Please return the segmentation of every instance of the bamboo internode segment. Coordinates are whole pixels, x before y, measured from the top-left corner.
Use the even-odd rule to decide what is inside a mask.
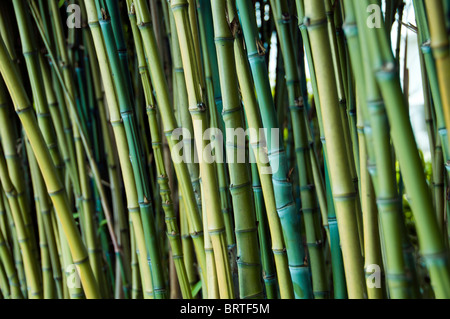
[[[110,0],[79,0],[73,1],[13,0],[0,2],[0,299],[218,299],[375,299],[450,298],[450,220],[449,73],[450,2],[445,0]],[[423,112],[410,117],[411,110],[421,109],[412,97],[423,96]]]

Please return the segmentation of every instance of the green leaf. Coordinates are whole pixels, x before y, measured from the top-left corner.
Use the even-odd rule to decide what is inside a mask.
[[[199,281],[191,288],[192,292],[192,297],[195,297],[199,292],[202,286],[202,281]]]
[[[65,1],[66,0],[60,0],[58,5],[60,9],[63,5],[64,5]]]

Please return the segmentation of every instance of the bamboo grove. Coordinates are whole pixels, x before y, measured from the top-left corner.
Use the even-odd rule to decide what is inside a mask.
[[[19,0],[0,1],[0,297],[4,299],[219,299],[373,299],[450,298],[450,202],[449,189],[450,138],[450,0],[412,0],[416,24],[405,23],[405,3],[401,0]],[[427,162],[417,145],[409,113],[408,73],[401,35],[405,28],[418,39],[419,64],[413,66],[421,72],[426,130],[432,158]]]

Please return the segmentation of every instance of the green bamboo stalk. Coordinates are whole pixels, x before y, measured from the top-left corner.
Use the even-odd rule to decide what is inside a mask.
[[[292,123],[296,157],[299,175],[299,181],[301,204],[306,233],[306,244],[308,248],[310,261],[313,286],[313,294],[316,299],[329,298],[329,293],[325,277],[325,267],[321,231],[318,221],[319,206],[316,199],[315,186],[313,181],[310,152],[305,119],[305,104],[301,95],[300,81],[298,69],[295,65],[295,54],[293,44],[293,36],[291,30],[291,19],[286,1],[282,1],[278,3],[278,8],[275,19],[278,32],[281,44],[281,50],[283,55],[286,68],[286,80],[288,89],[290,110]],[[274,6],[273,0],[271,5]]]
[[[304,23],[304,11],[302,3],[298,2],[297,5],[297,18],[299,22],[299,28],[301,33],[302,41],[304,45],[305,53],[308,61],[312,87],[314,96],[314,101],[316,105],[318,123],[321,136],[320,137],[324,151],[326,154],[325,139],[323,136],[323,126],[321,117],[320,102],[318,94],[317,83],[314,67],[313,68],[314,63],[312,55],[306,26]],[[324,178],[321,173],[319,167],[319,161],[315,149],[316,148],[313,144],[310,148],[311,161],[314,178],[314,182],[322,215],[322,220],[325,230],[327,230],[328,224],[326,212],[328,212]],[[310,143],[314,142],[310,126],[307,124],[307,132],[309,137]],[[306,96],[302,94],[305,103],[307,103]],[[330,237],[327,233],[328,239]]]
[[[179,126],[183,128],[188,134],[190,136],[183,136],[184,147],[188,150],[187,154],[185,156],[185,160],[187,164],[198,210],[200,212],[202,212],[199,166],[195,159],[196,155],[195,142],[193,135],[193,126],[188,107],[188,98],[183,66],[181,58],[181,53],[173,14],[171,12],[170,16],[170,20],[172,31],[171,47],[172,51],[172,58],[174,67],[176,84],[176,91],[177,102],[174,106],[176,105],[179,113],[180,120]]]
[[[75,88],[72,76],[72,71],[70,67],[71,63],[69,59],[68,50],[66,47],[61,18],[59,14],[59,9],[56,3],[50,2],[49,8],[52,21],[54,42],[57,49],[57,57],[59,65],[68,66],[63,68],[64,83],[55,86],[58,94],[63,98],[60,102],[60,108],[63,119],[66,122],[65,127],[69,135],[67,137],[67,142],[69,147],[72,169],[71,167],[72,175],[71,176],[74,187],[77,204],[75,205],[81,216],[85,215],[83,211],[84,207],[82,200],[84,194],[81,188],[81,176],[77,172],[79,158],[84,158],[82,154],[78,154],[81,150],[80,146],[81,141],[78,127],[75,124],[74,113],[70,111],[70,103],[68,99],[65,95],[63,86],[65,85],[72,98],[75,99]],[[57,66],[56,62],[51,61],[54,70],[56,79],[58,79],[57,71],[56,70]],[[84,223],[81,223],[82,236],[84,236]],[[33,6],[31,6],[32,12],[36,16],[35,10],[33,10]],[[29,4],[34,4],[30,2]]]
[[[364,26],[365,19],[357,19],[354,13],[353,4],[348,1],[346,5],[346,21],[345,30],[348,40],[355,78],[359,95],[358,103],[362,114],[361,119],[364,123],[364,130],[365,142],[359,141],[366,144],[369,164],[368,165],[377,197],[377,201],[386,256],[386,267],[388,287],[391,298],[405,298],[409,293],[402,251],[402,234],[403,224],[398,198],[397,187],[393,170],[390,137],[388,130],[388,122],[380,94],[376,88],[375,79],[367,62],[369,51],[364,38],[358,38],[358,34]]]
[[[236,62],[236,68],[247,121],[250,132],[250,144],[252,155],[255,159],[261,184],[262,191],[271,239],[273,256],[276,269],[276,274],[281,297],[286,299],[294,297],[292,283],[290,275],[286,250],[282,231],[282,227],[276,211],[276,203],[271,172],[270,165],[267,153],[263,150],[264,144],[264,139],[263,132],[259,131],[263,128],[260,117],[257,100],[254,91],[254,85],[246,53],[244,49],[244,41],[242,31],[237,23],[236,28],[234,45]],[[228,2],[230,18],[236,16],[236,9],[231,2]],[[270,272],[268,274],[270,279]]]
[[[85,1],[82,7],[82,11],[87,13],[87,17],[90,28],[95,49],[99,64],[101,76],[106,95],[109,112],[109,119],[112,126],[117,147],[122,174],[126,195],[128,208],[134,229],[136,241],[136,245],[139,251],[139,266],[144,294],[144,298],[150,298],[153,294],[153,288],[151,284],[151,275],[149,267],[147,265],[147,253],[144,240],[141,220],[139,213],[139,208],[136,185],[131,164],[128,155],[128,144],[126,137],[124,125],[121,119],[115,90],[107,55],[106,50],[101,31],[99,27],[98,19],[96,15],[97,12],[94,1]]]
[[[39,236],[45,236],[42,240],[48,248],[51,267],[53,274],[54,283],[58,299],[62,299],[63,295],[62,287],[63,283],[62,284],[61,264],[59,258],[51,219],[52,209],[43,178],[38,166],[35,158],[31,150],[31,146],[29,146],[29,141],[27,141],[27,155],[29,160],[32,177],[34,192],[36,199],[36,207],[39,220],[41,219],[42,226],[40,226]],[[44,297],[45,295],[45,284],[44,286]]]
[[[310,148],[311,160],[316,188],[320,207],[323,216],[325,211],[326,213],[326,219],[323,217],[323,223],[325,230],[329,229],[327,234],[330,244],[334,289],[334,297],[338,299],[343,299],[347,298],[344,269],[338,228],[333,200],[331,192],[331,185],[328,167],[328,160],[326,144],[322,119],[322,112],[320,104],[320,99],[318,91],[316,75],[309,37],[305,20],[305,16],[303,4],[297,0],[297,8],[299,24],[299,28],[302,36],[302,41],[305,48],[305,53],[308,60],[310,74],[318,123],[321,143],[324,155],[325,181],[325,186],[322,181],[323,179],[320,175],[318,160],[316,155],[312,147]]]
[[[131,299],[141,299],[142,297],[142,287],[140,278],[139,265],[138,259],[136,251],[136,241],[134,233],[134,229],[131,225],[130,230],[130,242],[131,264],[131,275],[132,279],[131,286]],[[131,220],[130,224],[132,224]]]
[[[440,138],[445,161],[446,160],[447,176],[450,176],[450,171],[448,167],[448,163],[450,159],[450,153],[448,135],[445,118],[439,84],[438,76],[435,62],[431,46],[430,33],[425,10],[425,6],[423,2],[413,1],[418,30],[418,40],[421,47],[421,55],[425,63],[425,69],[427,76],[429,85],[429,89],[432,97],[435,114],[436,128]]]
[[[340,108],[341,108],[341,114],[343,123],[344,135],[346,143],[347,151],[351,160],[350,162],[350,168],[352,172],[352,177],[354,180],[356,190],[358,183],[356,179],[357,175],[355,159],[358,155],[353,154],[352,141],[350,134],[349,123],[347,115],[347,108],[348,100],[346,94],[347,91],[344,85],[347,83],[345,75],[346,68],[342,65],[341,61],[345,61],[345,52],[341,49],[344,47],[342,34],[338,34],[336,27],[336,22],[334,16],[336,10],[338,16],[339,7],[333,8],[331,0],[325,0],[325,8],[328,25],[328,29],[334,67]]]
[[[220,91],[220,86],[219,73],[217,65],[217,56],[214,43],[214,51],[210,52],[210,42],[214,42],[214,31],[212,17],[211,4],[203,1],[198,1],[198,14],[203,64],[206,88],[206,95],[208,100],[210,120],[210,127],[220,129],[224,138],[227,132],[223,130],[224,126],[224,121],[223,116],[219,116],[217,103],[221,104],[219,107],[223,113],[222,99],[222,94],[215,93],[215,89]],[[227,167],[223,161],[220,160],[216,162],[217,173],[219,188],[219,192],[221,203],[221,209],[224,216],[226,235],[232,274],[235,280],[237,276],[236,252],[236,240],[233,227],[233,209],[230,196],[229,184],[229,177],[227,174]],[[224,147],[220,136],[214,136],[218,132],[212,131],[212,137],[213,149],[219,150]],[[214,82],[219,80],[219,84]]]
[[[312,290],[309,271],[305,262],[305,253],[301,236],[300,227],[300,216],[296,210],[296,206],[292,194],[292,184],[287,180],[288,172],[286,154],[280,138],[272,135],[272,128],[278,128],[277,120],[269,83],[267,67],[265,60],[264,51],[261,47],[262,45],[256,32],[256,23],[255,18],[251,12],[250,2],[240,0],[237,2],[240,14],[247,52],[255,83],[257,96],[259,101],[262,121],[267,132],[266,139],[268,143],[268,155],[273,175],[272,175],[274,191],[279,218],[281,223],[289,262],[289,267],[293,284],[294,292],[296,298],[312,298]]]
[[[92,38],[89,33],[84,36],[89,58],[89,63],[91,66],[91,72],[94,89],[95,100],[97,104],[99,119],[100,117],[100,129],[103,140],[108,171],[110,186],[112,197],[114,215],[117,220],[118,234],[118,244],[120,247],[122,259],[118,258],[119,268],[121,272],[126,272],[122,277],[124,293],[126,293],[130,282],[130,270],[129,266],[130,254],[130,242],[128,222],[123,205],[119,178],[119,174],[116,156],[118,152],[114,150],[110,132],[107,121],[107,117],[104,102],[104,94],[100,76],[100,72]],[[115,253],[117,257],[118,252]]]
[[[217,269],[215,262],[215,255],[211,238],[209,232],[205,232],[204,238],[205,242],[205,246],[204,246],[206,258],[206,268],[207,280],[206,278],[207,285],[207,289],[203,297],[205,299],[205,295],[209,299],[219,299],[220,295],[218,278]],[[207,214],[203,213],[202,215],[203,221],[203,228],[208,230],[208,218]],[[204,195],[204,189],[202,186],[202,202],[205,202]],[[203,207],[206,204],[202,204]]]
[[[3,268],[6,274],[8,280],[9,290],[9,294],[12,299],[22,299],[23,297],[20,287],[18,275],[14,263],[13,257],[11,251],[7,242],[7,235],[6,237],[4,229],[0,229],[0,254]],[[6,214],[5,209],[3,203],[3,198],[0,198],[0,211]]]
[[[0,229],[3,233],[4,239],[8,244],[12,243],[11,233],[9,227],[7,215],[5,206],[3,202],[3,193],[0,197]]]
[[[423,85],[422,85],[424,100],[425,119],[427,130],[429,143],[431,151],[431,159],[433,175],[433,203],[440,228],[443,229],[445,217],[445,192],[443,189],[445,184],[444,181],[445,177],[444,172],[444,157],[441,138],[439,132],[436,128],[438,122],[437,117],[434,113],[434,108],[430,85],[429,75],[428,77],[424,50],[422,51],[423,36],[423,31],[418,33],[419,58],[421,75],[423,80]],[[443,142],[447,143],[448,141],[445,137]],[[420,23],[418,17],[416,20]],[[437,130],[439,134],[435,134]]]
[[[2,264],[0,264],[0,299],[4,299],[6,300],[11,299],[10,294],[9,286],[5,271]]]
[[[157,118],[155,103],[154,99],[144,52],[141,36],[138,29],[136,15],[134,6],[129,8],[129,18],[131,23],[133,35],[137,53],[138,61],[146,103],[153,153],[155,157],[161,199],[163,203],[162,205],[164,210],[168,236],[171,249],[182,294],[184,299],[192,299],[191,290],[189,286],[189,282],[184,264],[177,218],[174,212],[171,191],[161,148],[162,144],[159,125]]]
[[[17,151],[17,142],[18,138],[16,129],[14,127],[15,123],[12,116],[12,111],[5,83],[2,78],[0,81],[0,136],[2,140],[2,145],[5,153],[5,157],[7,162],[9,175],[18,194],[17,194],[20,207],[23,212],[23,216],[26,228],[30,235],[34,235],[34,232],[31,217],[29,209],[30,205],[25,195],[25,186],[22,167],[20,166],[19,155]],[[37,247],[34,238],[31,239],[33,252],[37,254]]]
[[[112,0],[106,0],[106,4],[111,20],[111,25],[112,27],[118,54],[122,68],[122,72],[124,73],[126,79],[127,87],[130,92],[132,91],[132,83],[130,73],[129,71],[130,69],[128,61],[128,53],[125,41],[121,19],[120,15],[119,6],[119,2]]]
[[[149,65],[150,74],[155,91],[157,104],[161,109],[161,116],[165,135],[169,144],[176,174],[178,179],[186,210],[190,227],[190,232],[193,239],[198,264],[202,273],[203,280],[207,280],[206,271],[202,224],[199,212],[197,209],[196,197],[201,198],[200,194],[194,194],[194,189],[190,183],[189,170],[185,162],[179,158],[175,158],[175,147],[176,139],[173,135],[176,128],[176,122],[170,102],[167,84],[162,67],[156,46],[156,41],[151,27],[150,16],[147,5],[141,0],[136,2],[138,16],[140,20],[139,28],[142,36],[144,47],[148,61],[152,61]],[[198,175],[194,178],[198,179]]]
[[[371,49],[371,63],[372,69],[376,74],[376,79],[385,102],[387,113],[391,126],[391,136],[402,171],[402,175],[410,199],[410,203],[416,222],[421,252],[426,261],[435,293],[437,298],[445,298],[449,295],[450,279],[450,270],[445,246],[434,215],[431,197],[426,184],[421,162],[418,154],[409,118],[404,96],[398,78],[398,73],[395,67],[394,58],[385,34],[381,34],[384,28],[376,29],[363,28]],[[365,1],[355,3],[356,12],[362,12],[370,3]]]
[[[320,22],[325,20],[325,8],[324,3],[310,0],[305,0],[304,5],[308,31],[317,79],[318,90],[322,109],[322,118],[329,162],[334,164],[329,166],[334,201],[339,229],[341,230],[340,235],[349,298],[365,298],[365,287],[361,251],[357,221],[357,197],[352,179],[342,125],[341,115],[339,110],[337,89],[333,77],[328,75],[333,74],[333,62],[330,55],[331,51],[329,36],[327,32],[326,24]]]
[[[28,297],[32,299],[41,299],[43,294],[39,275],[38,262],[31,250],[32,249],[30,235],[25,226],[20,206],[16,196],[17,192],[14,187],[8,173],[7,166],[2,146],[0,148],[0,180],[4,191],[8,199],[9,204],[11,208],[11,212],[17,233],[17,239],[19,243],[24,265],[25,272],[27,283]]]
[[[384,293],[382,287],[374,285],[370,276],[373,270],[372,266],[377,265],[381,271],[382,261],[380,239],[380,234],[378,224],[378,213],[375,198],[375,193],[371,178],[367,167],[368,165],[366,146],[364,136],[364,134],[360,134],[359,143],[360,147],[359,152],[360,152],[359,157],[361,159],[360,166],[361,171],[359,175],[360,177],[361,206],[363,215],[364,239],[364,266],[366,277],[367,293],[369,299],[383,299]],[[385,273],[381,272],[378,274],[381,279],[384,274]]]
[[[211,7],[210,1],[202,0],[198,0],[198,14],[201,34],[203,39],[201,43],[205,68],[206,83],[211,80],[213,87],[213,93],[217,114],[222,114],[223,108],[222,103],[222,93],[220,87],[220,83],[218,66],[216,50],[214,40],[214,32]],[[224,126],[223,118],[219,116],[217,126],[219,129],[223,130]],[[209,65],[211,79],[207,78],[209,77],[207,68]],[[209,63],[205,62],[209,59]]]
[[[179,210],[180,228],[182,244],[182,248],[184,259],[184,263],[189,281],[191,289],[193,288],[197,281],[197,275],[196,270],[194,266],[195,258],[195,253],[194,248],[191,237],[189,233],[189,229],[188,222],[186,214],[184,207],[184,203],[180,195]],[[193,298],[197,298],[194,295]]]
[[[16,267],[20,286],[20,290],[23,297],[26,298],[28,297],[28,293],[26,283],[25,273],[24,268],[23,261],[17,236],[16,228],[12,216],[11,209],[6,196],[5,192],[2,192],[3,202],[5,207],[7,220],[12,240],[10,241],[13,258],[15,267]]]
[[[209,192],[204,192],[208,224],[208,228],[213,246],[215,262],[219,285],[220,297],[226,299],[233,298],[234,293],[226,247],[225,226],[223,216],[220,210],[220,200],[215,167],[214,163],[210,163],[204,158],[204,151],[207,146],[207,141],[204,137],[205,130],[208,128],[207,109],[201,90],[197,85],[201,79],[199,75],[200,66],[196,60],[196,56],[194,56],[195,36],[189,25],[189,20],[188,11],[189,5],[186,0],[175,0],[171,2],[171,8],[174,15],[180,46],[184,48],[181,52],[183,63],[189,100],[189,108],[194,126],[194,135],[197,148],[199,153],[200,171],[202,178],[202,184]]]
[[[96,238],[97,252],[101,254],[103,252],[105,256],[106,263],[99,275],[105,298],[110,298],[111,289],[119,293],[123,292],[124,296],[128,299],[128,283],[127,276],[122,276],[123,262],[119,251],[116,265],[117,275],[117,289],[115,289],[116,285],[114,278],[113,259],[110,250],[107,236],[107,229],[104,224],[105,218],[102,207],[102,204],[99,191],[94,184],[92,187],[92,199],[95,212],[94,216],[96,221],[98,221],[99,233]],[[105,145],[97,129],[98,115],[97,109],[95,104],[94,89],[91,76],[89,60],[86,49],[83,58],[84,61],[83,66],[79,66],[77,72],[78,84],[80,95],[86,89],[87,93],[85,98],[84,107],[92,119],[86,120],[86,128],[83,130],[88,134],[87,139],[97,142],[93,144],[93,155],[96,163],[99,163],[100,174],[105,171],[101,165],[100,146]],[[89,30],[85,27],[84,32],[88,34]],[[109,280],[104,279],[109,274]],[[113,201],[114,206],[118,200]],[[84,41],[84,46],[87,46],[86,41]],[[89,38],[89,36],[85,36],[84,39]],[[121,296],[116,296],[118,300]],[[116,209],[113,206],[113,211]],[[116,232],[116,227],[113,231]],[[119,241],[117,244],[120,245]]]
[[[187,0],[188,5],[187,10],[188,19],[191,32],[193,47],[193,54],[195,58],[198,69],[198,78],[201,90],[203,94],[206,94],[206,88],[205,75],[204,68],[202,62],[202,55],[201,46],[200,33],[197,12],[198,5],[197,4],[197,0]]]
[[[263,294],[259,249],[255,249],[258,245],[255,209],[252,197],[251,178],[248,164],[239,157],[246,154],[239,150],[245,149],[245,140],[240,140],[233,135],[227,137],[226,143],[228,168],[231,182],[230,190],[233,201],[233,205],[235,221],[235,230],[237,246],[239,289],[241,299],[261,298]],[[238,90],[238,80],[233,45],[234,38],[229,26],[230,22],[226,16],[227,9],[225,0],[212,1],[212,13],[214,25],[214,31],[223,101],[223,116],[226,130],[243,130],[245,126]]]
[[[271,245],[269,228],[266,213],[262,188],[260,179],[258,173],[257,165],[252,163],[252,181],[253,193],[255,204],[256,217],[258,225],[259,243],[260,247],[261,259],[265,289],[265,295],[267,299],[277,299],[277,285],[278,287],[274,258],[271,252]],[[249,152],[249,159],[255,161],[255,158],[253,152]]]
[[[0,47],[0,54],[1,58],[0,69],[9,91],[12,97],[17,112],[32,146],[43,175],[47,188],[60,219],[69,242],[75,263],[79,266],[80,277],[88,297],[95,298],[99,296],[98,291],[98,287],[93,276],[92,271],[86,259],[86,249],[82,242],[79,234],[76,228],[68,206],[67,198],[64,193],[64,189],[57,175],[56,170],[46,146],[43,136],[38,127],[31,108],[28,98],[15,70],[2,40]]]
[[[141,138],[137,130],[136,122],[131,94],[127,89],[126,77],[124,73],[121,69],[120,61],[118,56],[111,23],[107,8],[98,7],[96,11],[102,10],[100,25],[104,38],[110,65],[113,73],[113,78],[119,104],[121,118],[124,124],[126,135],[128,142],[130,158],[135,179],[139,203],[149,259],[150,268],[152,275],[153,290],[155,298],[160,298],[165,299],[167,294],[164,282],[159,243],[156,232],[154,210],[151,199],[147,173],[143,161],[143,157],[142,148],[140,142]]]
[[[348,100],[346,95],[346,91],[344,74],[346,70],[341,61],[345,61],[345,52],[338,50],[344,46],[342,36],[338,37],[336,29],[332,4],[330,0],[325,0],[325,7],[329,37],[335,76],[342,122],[342,126],[349,160],[349,166],[355,190],[358,193],[359,191],[358,172],[356,168],[357,159],[358,155],[353,154],[352,139],[349,126],[349,120],[347,114],[347,108]],[[357,206],[356,214],[358,229],[362,252],[363,255],[364,253],[363,237],[364,238],[360,196],[357,194],[356,200]],[[339,8],[334,9],[338,10]]]
[[[450,53],[449,55],[450,44],[446,26],[446,20],[443,1],[434,0],[425,2],[426,11],[429,18],[428,21],[431,43],[430,45],[434,56],[438,78],[439,86],[442,102],[442,106],[444,113],[444,117],[447,129],[450,127],[450,86],[449,88],[450,79],[448,70],[450,69]],[[449,142],[450,144],[450,136],[448,136]]]
[[[40,201],[40,197],[35,195],[35,208],[37,220],[40,252],[41,262],[42,277],[43,299],[55,299],[55,288],[54,284],[52,280],[52,268],[50,262],[49,251],[49,247],[47,243],[46,236],[45,232],[43,228],[43,224]],[[33,165],[33,168],[30,164],[31,171],[32,187],[34,195],[38,193],[35,176],[36,176],[36,172],[40,172],[37,168],[37,164],[34,160],[34,163],[29,163]],[[29,156],[33,152],[27,152],[28,158]],[[43,189],[45,191],[45,185]],[[49,196],[46,193],[45,196]]]

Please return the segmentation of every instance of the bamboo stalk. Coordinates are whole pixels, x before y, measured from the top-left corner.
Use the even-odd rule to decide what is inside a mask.
[[[151,28],[149,8],[140,0],[136,2],[137,12],[139,15],[141,23],[139,25],[147,58],[151,63],[148,64],[152,81],[156,94],[156,100],[157,104],[161,109],[161,115],[164,129],[164,133],[167,138],[172,157],[175,157],[174,153],[176,140],[173,135],[176,128],[176,122],[169,99],[167,83],[164,74],[156,46],[156,41]],[[202,222],[197,208],[196,197],[193,186],[191,186],[188,167],[184,161],[176,158],[173,160],[175,170],[179,183],[189,221],[191,236],[193,240],[198,263],[202,274],[202,278],[206,279],[206,272]]]
[[[242,161],[240,156],[245,155],[240,150],[245,148],[245,141],[231,135],[227,137],[226,143],[228,164],[231,185],[230,190],[233,201],[233,205],[235,220],[235,230],[237,245],[239,291],[241,299],[256,298],[261,298],[263,291],[260,276],[260,261],[259,250],[250,247],[257,247],[257,233],[255,209],[252,197],[251,179],[248,164]],[[233,45],[234,38],[229,26],[231,22],[227,20],[226,14],[227,9],[225,0],[212,1],[212,11],[214,26],[214,31],[223,101],[223,116],[226,130],[244,130],[244,120],[238,92],[238,80]]]
[[[14,102],[16,110],[29,138],[45,180],[47,188],[60,219],[63,225],[65,233],[68,239],[75,262],[79,267],[80,276],[88,297],[93,298],[99,297],[98,291],[98,287],[93,276],[92,271],[86,259],[86,249],[82,242],[79,234],[76,228],[68,206],[67,199],[64,193],[64,189],[57,175],[56,170],[45,144],[42,134],[37,126],[36,120],[33,117],[33,113],[29,102],[23,87],[15,71],[11,61],[7,53],[3,40],[0,46],[0,54],[1,58],[0,69]]]
[[[381,34],[382,30],[365,29],[372,55],[371,60],[372,70],[376,71],[376,79],[385,102],[387,113],[391,126],[391,136],[402,171],[402,174],[409,197],[412,199],[410,203],[415,217],[422,255],[426,259],[432,282],[437,298],[445,298],[449,293],[450,273],[448,263],[448,257],[445,251],[445,246],[434,215],[431,197],[426,185],[424,176],[407,111],[404,96],[401,89],[397,71],[395,67],[394,59],[385,34]],[[361,12],[366,2],[362,3],[358,2],[359,8],[356,12]]]
[[[151,282],[151,275],[149,267],[147,265],[147,252],[145,245],[141,220],[139,213],[139,207],[136,186],[132,169],[128,154],[128,143],[126,139],[124,125],[121,119],[113,81],[106,51],[96,12],[95,3],[92,1],[85,1],[85,10],[89,24],[96,53],[98,58],[101,76],[106,95],[110,122],[112,126],[117,146],[121,170],[125,188],[128,208],[134,229],[136,241],[136,245],[139,250],[139,261],[144,298],[151,298],[153,295],[153,288]]]
[[[444,113],[444,117],[447,129],[450,127],[450,88],[448,83],[450,82],[449,74],[448,70],[450,69],[450,56],[449,52],[450,44],[447,31],[447,27],[444,12],[443,1],[434,0],[425,2],[425,6],[428,17],[429,29],[431,40],[431,46],[436,65],[440,91],[442,100],[442,106]],[[450,136],[448,136],[449,142],[450,144]]]
[[[361,251],[357,221],[356,195],[349,166],[349,160],[344,139],[341,116],[339,110],[337,89],[332,77],[327,76],[333,69],[333,62],[330,55],[331,50],[326,25],[320,22],[325,18],[325,5],[321,2],[306,0],[304,5],[308,31],[317,79],[318,88],[322,110],[322,118],[329,162],[333,164],[329,168],[338,224],[340,235],[349,298],[365,298],[365,287]]]
[[[268,154],[273,175],[272,174],[277,210],[282,227],[286,246],[294,292],[296,298],[312,298],[312,292],[309,271],[305,263],[305,254],[303,245],[298,243],[303,243],[300,232],[300,216],[296,211],[296,206],[292,194],[292,184],[287,180],[288,172],[286,154],[282,145],[280,137],[273,136],[271,130],[278,127],[273,101],[268,80],[267,66],[264,57],[264,51],[261,47],[261,43],[256,33],[256,23],[255,19],[250,11],[250,4],[243,1],[237,1],[238,7],[243,26],[243,31],[249,60],[252,71],[261,112],[262,121],[267,131],[266,135]]]
[[[22,293],[20,289],[19,279],[17,273],[14,263],[13,257],[10,250],[7,245],[7,236],[5,236],[5,231],[3,228],[0,232],[0,254],[3,268],[8,279],[9,291],[8,290],[9,296],[13,299],[22,299],[23,297]],[[3,202],[3,198],[0,198],[0,211],[6,214]],[[4,292],[4,297],[6,294]]]
[[[295,54],[293,48],[293,36],[291,33],[291,19],[286,1],[282,1],[278,3],[277,14],[275,18],[277,28],[281,44],[281,49],[284,59],[286,67],[286,76],[289,98],[289,107],[291,114],[296,157],[299,174],[299,182],[301,202],[301,207],[306,233],[306,244],[308,248],[311,265],[311,269],[313,288],[313,294],[316,299],[328,298],[329,294],[325,276],[325,264],[323,258],[323,246],[318,219],[319,208],[316,198],[315,187],[312,174],[311,161],[305,118],[304,110],[305,104],[301,95],[300,81],[298,70],[295,66]]]
[[[176,216],[174,212],[171,191],[169,187],[169,182],[163,158],[161,137],[159,133],[160,130],[156,115],[156,109],[147,65],[146,64],[142,40],[137,25],[136,14],[133,6],[129,10],[129,16],[135,41],[136,48],[144,93],[146,101],[148,118],[151,134],[151,140],[157,168],[158,182],[160,186],[160,194],[163,204],[167,229],[167,234],[170,244],[178,278],[183,298],[191,300],[192,296],[183,259],[180,236]]]
[[[227,255],[226,245],[225,226],[222,214],[220,210],[220,200],[215,167],[214,163],[209,163],[203,158],[205,149],[207,145],[207,141],[204,137],[205,130],[208,126],[207,115],[207,107],[201,91],[201,87],[196,87],[200,80],[199,69],[194,54],[194,47],[193,34],[189,26],[188,13],[189,3],[185,0],[173,0],[171,3],[171,8],[174,15],[180,46],[186,48],[181,52],[184,68],[189,101],[189,108],[194,126],[194,135],[197,148],[199,153],[200,169],[200,173],[202,177],[202,184],[208,191],[208,193],[203,192],[205,197],[206,213],[208,217],[208,228],[213,246],[219,284],[220,297],[226,299],[233,298],[233,284],[231,278],[230,266]]]
[[[221,138],[226,138],[226,133],[223,116],[218,115],[223,113],[223,107],[222,94],[220,86],[219,72],[217,62],[217,56],[214,42],[214,31],[211,4],[201,0],[198,3],[198,9],[199,29],[201,42],[203,66],[208,104],[209,105],[210,127],[222,130],[222,136],[213,129],[211,138],[213,145],[213,149],[222,152],[217,154],[222,154],[224,146]],[[237,276],[236,252],[236,238],[233,226],[233,209],[231,199],[229,186],[230,184],[227,166],[224,161],[218,160],[216,165],[222,214],[224,218],[227,242],[233,278],[235,280]],[[211,42],[213,42],[213,50],[211,50]],[[219,94],[214,91],[219,89]],[[217,110],[220,108],[222,113]]]

